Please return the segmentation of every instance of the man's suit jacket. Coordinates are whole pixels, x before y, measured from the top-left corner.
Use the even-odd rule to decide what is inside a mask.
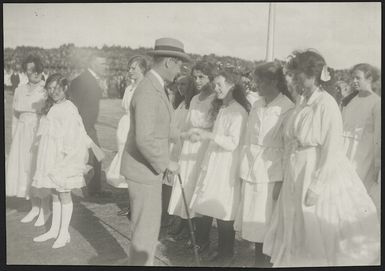
[[[87,70],[86,70],[72,81],[69,88],[68,93],[70,99],[77,107],[81,116],[87,133],[94,142],[98,145],[99,144],[95,128],[99,112],[99,103],[103,92],[94,76]]]
[[[130,127],[126,143],[122,157],[121,168],[121,174],[129,180],[140,183],[151,184],[159,180],[169,163],[169,142],[172,137],[175,137],[175,130],[172,129],[173,109],[164,89],[157,78],[149,71],[135,90],[131,101],[130,110]]]

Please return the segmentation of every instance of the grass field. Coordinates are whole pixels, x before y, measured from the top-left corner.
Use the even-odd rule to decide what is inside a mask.
[[[113,259],[125,256],[128,252],[128,245],[130,241],[129,223],[126,217],[120,217],[115,214],[127,203],[127,194],[125,190],[113,188],[103,180],[103,189],[111,192],[114,196],[107,200],[94,202],[86,200],[80,190],[73,191],[74,210],[70,228],[71,242],[62,249],[51,249],[53,240],[41,243],[33,243],[32,238],[48,230],[50,221],[43,227],[34,227],[32,223],[24,224],[19,221],[25,215],[29,208],[29,203],[23,200],[7,198],[6,230],[7,264],[38,265],[113,265]],[[102,164],[103,169],[107,168],[116,152],[116,144],[115,133],[118,122],[123,113],[120,104],[122,100],[114,99],[105,99],[101,101],[100,114],[96,128],[98,133],[100,144],[105,151],[106,157]],[[161,266],[167,265],[176,266],[193,266],[193,252],[185,248],[183,242],[176,242],[168,238],[162,229],[160,236],[160,241],[156,255],[155,264]],[[233,266],[245,267],[253,264],[253,255],[252,244],[236,239],[236,257]],[[8,153],[11,140],[11,109],[12,97],[11,93],[5,93],[4,115],[5,119],[5,146],[6,154]],[[217,244],[217,232],[213,227],[211,242],[211,250],[215,249]]]

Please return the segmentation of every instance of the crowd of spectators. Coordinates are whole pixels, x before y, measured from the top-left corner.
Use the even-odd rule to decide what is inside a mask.
[[[104,87],[104,97],[113,98],[122,98],[125,89],[131,82],[127,74],[128,69],[127,66],[128,59],[134,55],[145,55],[151,49],[141,47],[137,49],[131,49],[130,47],[112,46],[104,46],[99,49],[95,47],[77,47],[73,44],[63,44],[59,48],[47,49],[36,47],[22,46],[14,48],[5,48],[4,53],[4,86],[5,90],[14,91],[17,85],[26,81],[26,77],[21,68],[21,60],[28,55],[32,54],[40,56],[45,66],[44,77],[56,72],[59,72],[71,80],[78,76],[85,67],[86,60],[91,53],[101,50],[107,57],[109,65],[109,72],[103,83]],[[216,64],[218,68],[225,68],[247,76],[260,61],[250,61],[228,56],[222,57],[213,54],[201,56],[194,54],[190,55],[195,62],[199,60],[205,60]],[[331,66],[330,68],[332,79],[325,88],[334,97],[338,100],[341,98],[338,92],[335,84],[339,81],[344,81],[350,85],[349,67],[343,70],[334,70]],[[375,91],[381,96],[381,79],[373,86]],[[183,73],[188,73],[191,69],[188,63],[183,69]]]

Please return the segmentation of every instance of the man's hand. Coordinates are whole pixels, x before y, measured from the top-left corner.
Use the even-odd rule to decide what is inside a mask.
[[[199,139],[198,140],[212,139],[213,135],[212,133],[202,129],[197,128],[193,128],[188,132],[192,133],[192,135],[190,138],[194,136],[197,136],[195,137]]]
[[[311,190],[309,189],[308,188],[305,198],[305,206],[310,207],[310,206],[314,206],[316,203],[318,199],[318,194],[317,194]]]
[[[174,161],[170,161],[170,162],[166,170],[167,170],[169,174],[170,173],[174,174],[178,173],[179,169],[179,165],[178,163]]]

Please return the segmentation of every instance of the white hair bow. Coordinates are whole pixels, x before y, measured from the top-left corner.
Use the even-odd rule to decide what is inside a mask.
[[[330,80],[331,78],[330,73],[329,73],[327,65],[324,65],[322,70],[321,75],[320,77],[321,81],[326,82]]]

